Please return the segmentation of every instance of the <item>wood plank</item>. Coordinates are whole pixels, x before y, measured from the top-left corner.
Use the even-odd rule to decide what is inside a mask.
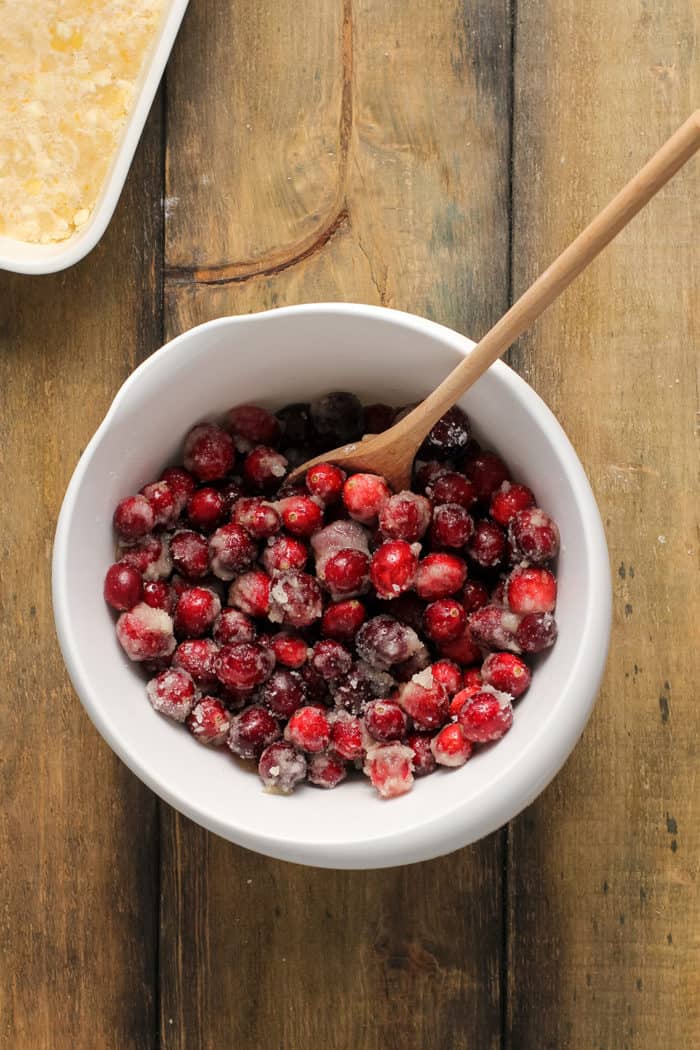
[[[161,253],[161,119],[157,101],[121,203],[104,240],[82,264],[60,275],[32,278],[0,274],[0,473],[8,480],[0,511],[1,558],[0,635],[5,687],[0,719],[3,757],[0,763],[0,855],[5,862],[0,887],[0,1045],[15,1050],[146,1050],[154,1046],[157,843],[156,801],[98,737],[70,686],[55,637],[50,600],[50,558],[56,515],[75,463],[126,375],[160,340],[158,266]]]
[[[697,626],[698,620],[697,447],[694,432],[700,335],[700,172],[696,160],[655,200],[521,344],[518,365],[560,417],[587,468],[607,526],[615,593],[614,634],[605,684],[585,738],[557,781],[512,827],[508,1046],[518,1050],[551,1047],[649,1050],[696,1047],[700,1033],[700,903],[697,886],[700,833],[697,818]],[[660,6],[633,0],[611,18],[608,3],[556,0],[519,6],[515,50],[515,133],[513,231],[514,289],[520,291],[697,105],[700,83],[697,59],[697,6],[689,0],[672,0]]]
[[[170,202],[166,239],[165,325],[169,336],[214,316],[324,299],[378,302],[427,314],[469,333],[481,333],[506,305],[508,290],[509,9],[504,2],[432,2],[407,8],[387,0],[348,0],[302,7],[287,0],[276,5],[274,20],[251,1],[193,6],[169,76],[167,197]],[[263,859],[215,838],[164,808],[162,814],[161,1034],[164,1049],[294,1047],[317,1043],[332,1050],[419,1047],[499,1047],[503,839],[500,834],[444,860],[392,871],[343,873],[304,869]],[[203,190],[196,180],[218,149],[221,120],[210,112],[225,111],[231,151]],[[249,130],[253,148],[239,143]],[[186,128],[173,130],[185,113]],[[191,69],[208,70],[203,81]],[[245,58],[236,68],[233,52]]]

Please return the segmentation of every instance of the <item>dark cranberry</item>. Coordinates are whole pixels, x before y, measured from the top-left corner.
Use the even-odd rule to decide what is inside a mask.
[[[428,605],[424,614],[424,630],[428,637],[437,644],[441,644],[452,641],[462,634],[467,622],[467,615],[462,605],[454,599],[444,598]]]
[[[467,739],[474,743],[486,743],[500,738],[512,727],[513,717],[512,704],[509,695],[497,691],[485,689],[475,695],[463,706],[458,715],[458,723],[462,728]]]
[[[120,611],[125,611],[130,609],[141,601],[143,593],[143,583],[140,573],[134,568],[122,562],[118,562],[112,565],[107,572],[104,583],[104,597],[108,604]]]
[[[330,741],[330,724],[327,715],[323,709],[313,706],[299,707],[292,715],[285,729],[284,734],[285,739],[299,749],[309,753],[315,753],[323,751],[327,748]]]
[[[506,551],[506,538],[502,529],[493,522],[486,520],[476,522],[473,535],[468,544],[467,550],[469,555],[476,563],[484,568],[495,568],[503,562]]]
[[[473,484],[476,497],[483,501],[489,501],[496,490],[501,487],[502,483],[509,480],[509,470],[501,458],[493,452],[480,452],[474,457],[466,459],[464,465],[464,471]]]
[[[273,713],[287,720],[296,710],[307,702],[307,691],[306,686],[302,678],[297,672],[281,668],[277,668],[261,690],[261,698]]]
[[[495,605],[486,605],[472,613],[469,617],[469,626],[473,637],[477,644],[492,650],[504,650],[520,652],[521,648],[516,637],[520,623],[521,617],[509,610]]]
[[[517,512],[535,506],[535,499],[533,493],[526,486],[505,481],[492,495],[489,513],[492,518],[505,528]]]
[[[278,505],[285,528],[295,536],[309,537],[323,526],[323,513],[320,507],[308,496],[301,495],[288,497],[279,501]]]
[[[425,456],[443,460],[463,453],[470,436],[470,427],[468,419],[462,409],[455,405],[434,425],[425,440],[421,453]]]
[[[408,729],[408,717],[399,705],[391,700],[374,700],[366,705],[363,715],[366,727],[371,736],[378,741],[384,743],[403,739]]]
[[[196,704],[187,718],[186,723],[188,728],[197,741],[207,746],[220,746],[226,742],[230,727],[230,716],[219,699],[207,696],[203,698]]]
[[[354,638],[365,619],[366,615],[365,606],[358,600],[349,600],[329,605],[323,613],[321,623],[321,632],[322,636],[336,639],[342,641],[350,641]]]
[[[456,503],[436,505],[433,512],[430,536],[432,544],[436,546],[457,549],[463,547],[469,540],[474,530],[474,524],[470,514],[464,507]]]
[[[416,778],[425,776],[434,772],[436,768],[436,761],[431,748],[431,739],[429,735],[418,733],[410,733],[406,739],[406,744],[413,752],[413,773]]]
[[[403,491],[390,497],[381,508],[379,514],[379,525],[382,535],[389,539],[399,539],[411,543],[421,539],[427,530],[431,519],[431,503],[427,498],[410,491]]]
[[[253,622],[248,615],[236,608],[227,607],[222,609],[220,614],[215,623],[212,632],[213,639],[220,645],[234,644],[240,642],[252,642],[255,638],[256,630]]]
[[[141,494],[147,498],[153,511],[155,526],[164,526],[171,525],[179,515],[179,505],[168,483],[164,481],[159,481],[147,485],[141,490]]]
[[[283,741],[273,743],[265,749],[260,757],[258,768],[259,775],[265,787],[269,790],[273,790],[285,794],[291,793],[297,785],[306,778],[307,768],[306,758],[290,744]]]
[[[363,551],[345,548],[340,550],[326,561],[324,568],[324,580],[334,599],[349,597],[355,597],[364,593],[369,588],[369,557]]]
[[[384,612],[401,623],[413,628],[416,633],[420,633],[422,629],[422,619],[426,604],[412,592],[405,592],[397,598],[392,600],[387,600],[381,603],[382,612]]]
[[[170,552],[175,569],[189,579],[196,579],[205,576],[209,569],[209,547],[206,539],[199,533],[189,530],[181,530],[173,535],[170,540]]]
[[[418,566],[418,557],[411,545],[401,540],[393,540],[383,543],[373,555],[370,568],[370,577],[372,584],[380,597],[393,598],[409,588],[414,580]]]
[[[361,719],[340,708],[330,714],[331,727],[330,746],[338,755],[349,761],[353,761],[362,757],[365,751],[363,725]]]
[[[310,662],[305,662],[298,672],[304,683],[307,693],[307,702],[310,704],[322,704],[327,705],[331,702],[330,698],[329,687],[334,686],[333,680],[327,682],[317,670],[312,666]]]
[[[242,443],[250,448],[256,445],[275,446],[280,438],[281,426],[277,417],[267,410],[255,405],[244,404],[234,407],[227,413],[226,422],[237,439],[243,439]]]
[[[467,614],[472,612],[488,603],[489,599],[489,594],[487,589],[482,583],[472,580],[467,580],[464,586],[462,593],[461,600]]]
[[[146,694],[151,704],[156,711],[179,722],[184,722],[192,710],[196,700],[196,691],[192,677],[184,670],[168,669],[163,671],[147,683]]]
[[[535,613],[529,613],[523,616],[516,633],[517,641],[523,652],[530,653],[537,653],[545,650],[553,645],[557,637],[557,626],[554,617],[549,613],[539,612]]]
[[[362,404],[355,395],[345,392],[332,392],[313,401],[310,406],[310,417],[319,441],[328,448],[359,440],[364,432],[364,412]]]
[[[165,470],[162,475],[161,480],[167,483],[174,498],[175,505],[174,512],[175,517],[179,517],[185,507],[190,496],[196,487],[196,483],[194,477],[187,471],[179,467],[170,467]]]
[[[215,642],[208,638],[183,641],[176,648],[173,659],[173,667],[177,667],[187,671],[192,677],[197,685],[208,689],[216,683],[217,679],[214,665],[219,649]]]
[[[113,521],[114,528],[121,538],[128,541],[140,539],[151,532],[155,523],[155,516],[150,501],[144,496],[140,494],[122,499],[114,510]]]
[[[351,518],[363,524],[375,524],[382,508],[391,496],[391,492],[385,479],[379,475],[364,473],[357,473],[351,475],[344,483],[342,495],[343,502]]]
[[[446,553],[436,553],[428,555],[419,563],[413,583],[414,588],[419,597],[426,601],[432,601],[453,595],[463,587],[467,574],[467,566],[463,559],[454,555]]]
[[[536,564],[542,564],[556,557],[559,549],[559,530],[554,520],[538,507],[517,512],[511,520],[509,527],[509,538],[516,554]]]
[[[322,501],[326,505],[336,503],[341,497],[343,487],[346,477],[346,473],[332,463],[321,463],[315,465],[306,472],[305,483],[308,492]]]
[[[446,472],[439,475],[429,487],[429,495],[436,504],[451,503],[457,504],[465,508],[469,508],[475,500],[474,486],[465,475],[457,472]]]
[[[255,569],[244,573],[236,578],[229,589],[228,600],[231,605],[254,618],[261,618],[268,614],[270,607],[271,578],[262,570]]]
[[[271,643],[278,663],[290,668],[299,668],[308,660],[308,646],[305,640],[299,636],[285,632],[281,632],[273,636]]]
[[[260,490],[269,490],[277,488],[287,472],[288,462],[282,454],[267,446],[260,445],[255,447],[246,457],[243,466],[243,475],[253,488]]]
[[[217,595],[207,588],[199,587],[194,587],[185,591],[178,600],[175,612],[174,621],[175,633],[181,638],[196,638],[201,637],[209,631],[221,610],[221,604]]]
[[[279,410],[276,415],[281,424],[282,430],[282,440],[284,445],[307,448],[316,444],[316,436],[310,414],[310,407],[308,403],[293,403]]]
[[[417,674],[429,666],[431,662],[431,655],[427,647],[420,641],[419,646],[415,653],[408,659],[392,667],[391,672],[392,676],[399,682],[406,682],[410,680]]]
[[[247,708],[239,714],[231,718],[227,744],[232,753],[243,759],[250,760],[257,759],[268,746],[281,737],[281,731],[278,723],[272,715],[261,706],[252,706]]]
[[[481,670],[481,677],[485,683],[500,691],[508,693],[515,699],[521,696],[529,687],[531,679],[531,672],[522,659],[515,654],[505,652],[490,654],[483,663]]]
[[[134,661],[150,661],[169,656],[175,648],[172,618],[162,610],[152,608],[141,602],[128,611],[122,612],[117,622],[116,629],[117,637],[127,656]]]
[[[202,423],[193,427],[186,436],[184,446],[184,465],[199,481],[206,482],[222,478],[230,472],[234,464],[235,452],[232,438],[222,428],[212,423]]]
[[[313,753],[308,762],[308,780],[310,784],[327,789],[331,789],[335,787],[347,777],[347,765],[338,755],[330,752]]]
[[[215,660],[215,668],[218,679],[225,687],[237,690],[251,690],[266,681],[270,676],[274,667],[274,654],[255,643],[236,643],[222,647]]]
[[[246,488],[242,479],[237,477],[232,477],[217,486],[217,489],[221,495],[224,501],[224,515],[231,515],[235,502],[244,496]]]
[[[208,552],[211,571],[219,578],[227,581],[246,569],[255,559],[257,554],[257,547],[246,530],[236,523],[232,522],[217,529],[210,538],[208,546]]]
[[[481,660],[481,653],[477,643],[471,632],[469,626],[465,626],[457,637],[451,640],[440,643],[439,648],[442,656],[454,661],[464,668]]]
[[[466,737],[462,726],[456,722],[445,727],[431,740],[431,750],[437,764],[448,767],[458,767],[464,765],[472,753],[472,744]]]
[[[190,497],[187,504],[187,516],[194,527],[207,532],[212,531],[220,522],[224,515],[226,507],[225,501],[220,491],[211,487],[203,487],[193,493]]]
[[[431,668],[433,679],[443,685],[450,697],[458,693],[463,686],[463,675],[459,666],[451,660],[443,659],[432,664]]]
[[[308,559],[309,551],[302,541],[293,537],[283,535],[273,538],[264,549],[261,560],[267,571],[272,575],[277,573],[303,569]]]
[[[348,650],[339,642],[331,639],[322,639],[314,644],[311,659],[311,665],[324,679],[328,680],[337,678],[348,673],[352,664],[352,657]]]
[[[420,638],[412,628],[388,615],[378,615],[367,621],[357,633],[356,644],[358,656],[368,664],[383,670],[410,659],[421,646]]]
[[[366,434],[381,434],[392,426],[395,418],[396,412],[394,408],[388,405],[381,403],[375,403],[364,407],[364,429]]]
[[[354,667],[344,678],[332,683],[332,689],[333,701],[337,707],[344,709],[354,715],[359,715],[367,703],[376,698],[370,681],[365,675],[361,673],[358,667]]]
[[[414,467],[414,479],[413,490],[430,495],[434,484],[438,477],[449,472],[449,467],[444,463],[435,460],[431,460]]]
[[[159,608],[167,612],[172,615],[178,600],[178,596],[172,586],[164,581],[160,580],[146,581],[143,586],[143,601],[153,608]]]
[[[288,572],[280,574],[274,578],[270,592],[270,610],[269,617],[272,622],[300,628],[309,626],[322,615],[322,596],[318,581],[310,575],[299,572]]]

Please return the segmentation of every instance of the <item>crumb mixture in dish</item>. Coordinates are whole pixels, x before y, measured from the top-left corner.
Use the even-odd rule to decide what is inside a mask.
[[[0,0],[0,234],[22,241],[46,244],[65,240],[87,222],[109,170],[130,111],[139,74],[156,35],[168,0]]]

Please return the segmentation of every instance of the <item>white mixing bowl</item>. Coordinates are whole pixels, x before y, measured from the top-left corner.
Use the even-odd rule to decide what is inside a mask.
[[[156,793],[186,815],[225,838],[268,855],[297,862],[337,868],[369,868],[395,865],[436,857],[476,840],[512,819],[541,792],[569,756],[591,712],[604,667],[610,631],[611,591],[608,555],[600,516],[583,468],[557,420],[530,387],[503,363],[494,365],[462,401],[478,438],[504,456],[515,476],[533,488],[540,503],[559,523],[563,543],[558,566],[558,643],[537,667],[531,688],[517,706],[513,728],[497,745],[483,751],[458,770],[442,770],[417,782],[412,792],[393,801],[381,801],[363,778],[329,792],[303,786],[289,798],[264,793],[257,777],[239,767],[229,754],[200,747],[180,726],[155,713],[145,698],[143,678],[122,652],[115,637],[113,616],[102,598],[103,577],[113,558],[112,510],[118,501],[159,475],[165,465],[177,461],[184,433],[197,421],[217,416],[236,403],[256,402],[273,408],[344,388],[369,402],[408,403],[429,393],[473,345],[459,334],[416,316],[362,305],[313,304],[212,321],[183,334],[156,352],[127,379],[81,458],[67,491],[58,522],[53,559],[53,601],[59,640],[73,684],[95,726],[117,754]]]

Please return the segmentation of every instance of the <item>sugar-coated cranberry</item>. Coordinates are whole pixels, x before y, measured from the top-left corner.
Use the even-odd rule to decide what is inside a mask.
[[[385,432],[393,423],[395,418],[396,412],[394,408],[383,403],[375,403],[364,407],[364,429],[366,434],[376,435]]]
[[[505,597],[508,605],[515,613],[553,612],[556,604],[557,586],[556,579],[549,570],[539,567],[519,567],[513,571],[506,582],[505,591]]]
[[[523,616],[517,630],[517,642],[524,653],[537,653],[545,650],[553,645],[557,637],[557,625],[553,616],[549,613],[536,612],[527,614]]]
[[[330,746],[338,755],[349,761],[354,761],[363,757],[365,750],[365,738],[361,719],[352,715],[344,709],[337,709],[328,716],[331,724],[330,737]]]
[[[341,498],[343,486],[346,478],[346,473],[332,463],[320,463],[310,468],[305,474],[305,484],[309,494],[321,500],[324,505],[330,505],[336,503]]]
[[[114,528],[121,538],[128,541],[140,539],[151,532],[155,523],[155,515],[150,502],[145,496],[138,494],[121,500],[114,511],[113,520]]]
[[[342,641],[350,641],[354,638],[366,617],[366,609],[360,601],[354,600],[348,600],[329,605],[323,613],[321,623],[321,632],[322,636]]]
[[[427,456],[444,460],[462,454],[466,448],[470,435],[470,425],[466,415],[462,409],[455,405],[442,416],[430,431],[424,443],[421,453]]]
[[[288,462],[285,456],[268,446],[258,445],[246,457],[243,466],[243,473],[245,478],[254,489],[264,490],[276,488],[284,477],[288,468]]]
[[[261,698],[274,714],[287,720],[300,707],[307,703],[308,693],[305,682],[299,673],[285,668],[277,668],[265,684],[261,692]]]
[[[502,484],[510,478],[509,471],[502,459],[493,452],[482,451],[475,456],[467,459],[464,465],[464,471],[473,484],[476,497],[483,501],[490,501],[492,495]]]
[[[217,490],[223,498],[224,504],[224,516],[230,515],[236,502],[246,494],[247,488],[243,480],[238,477],[231,477],[222,482],[217,485]]]
[[[467,623],[460,634],[454,639],[438,644],[441,656],[453,660],[461,666],[466,667],[479,661],[481,657],[480,649]]]
[[[336,552],[324,564],[324,581],[330,592],[333,599],[349,598],[361,595],[367,591],[370,585],[369,574],[369,556],[364,552],[356,549],[344,548]]]
[[[446,643],[454,640],[463,633],[467,620],[467,615],[462,605],[456,599],[444,598],[432,603],[425,609],[423,622],[425,632],[430,639],[438,644]]]
[[[212,590],[202,587],[193,587],[184,591],[177,603],[174,616],[174,623],[175,633],[181,638],[196,638],[201,637],[209,631],[221,611],[221,603],[219,598]]]
[[[373,555],[370,567],[370,579],[378,595],[385,598],[394,598],[410,587],[418,570],[418,558],[413,546],[402,540],[391,540],[383,543]]]
[[[281,427],[279,419],[269,411],[256,405],[245,404],[236,406],[229,411],[226,416],[226,423],[237,439],[242,439],[248,448],[258,445],[274,446],[278,442],[281,431]]]
[[[274,579],[270,591],[270,606],[269,619],[274,623],[280,623],[293,627],[301,628],[309,626],[322,615],[322,597],[320,588],[316,579],[308,574],[297,572],[287,572],[279,575]]]
[[[431,751],[437,764],[448,767],[459,767],[465,764],[472,752],[472,744],[466,737],[462,726],[458,723],[452,723],[442,728],[431,741]]]
[[[384,503],[379,512],[379,525],[382,535],[389,539],[400,539],[412,544],[422,538],[430,524],[432,507],[429,499],[416,493],[407,490],[393,495]]]
[[[359,399],[353,394],[345,392],[332,392],[311,402],[310,409],[310,417],[319,441],[327,447],[345,444],[360,439],[364,431],[364,409]]]
[[[161,480],[167,483],[174,499],[174,517],[176,518],[180,516],[196,486],[196,482],[191,473],[180,467],[169,467],[162,473]]]
[[[492,494],[489,513],[494,520],[503,527],[507,527],[514,515],[518,512],[535,506],[535,499],[531,490],[525,485],[504,481],[498,489]]]
[[[159,609],[154,609],[142,602],[121,614],[116,625],[117,638],[128,657],[134,661],[142,661],[157,660],[172,654],[176,646],[173,630],[173,621],[169,614]]]
[[[278,663],[290,668],[296,669],[302,666],[308,659],[308,646],[306,641],[299,636],[286,632],[280,632],[272,637],[271,644]]]
[[[416,728],[427,730],[439,728],[445,721],[448,715],[448,700],[447,693],[442,684],[433,679],[431,672],[428,668],[400,687],[397,701],[404,710],[412,719]]]
[[[308,762],[308,781],[313,785],[327,789],[331,789],[335,787],[347,777],[347,766],[341,757],[331,752],[320,752],[312,755]]]
[[[293,713],[284,731],[284,738],[300,750],[310,753],[322,752],[327,748],[330,741],[330,725],[327,714],[320,708],[308,706],[299,708]]]
[[[243,642],[222,646],[215,660],[215,671],[218,679],[225,687],[237,690],[251,690],[265,682],[271,676],[274,666],[274,654],[256,643],[247,643]]]
[[[208,689],[215,685],[217,681],[215,669],[215,661],[219,651],[219,647],[211,638],[182,641],[175,650],[172,663],[173,668],[179,668],[188,672],[199,687]]]
[[[235,450],[231,436],[218,425],[211,423],[203,423],[194,426],[186,436],[184,446],[184,467],[202,483],[222,478],[232,470],[235,457]]]
[[[474,523],[472,517],[466,509],[457,503],[436,505],[433,511],[430,535],[431,541],[434,546],[458,549],[464,546],[470,538],[474,530]]]
[[[485,519],[476,522],[473,534],[468,544],[467,549],[469,556],[479,565],[484,568],[495,568],[503,562],[506,552],[506,536],[502,529],[493,522]]]
[[[414,781],[413,770],[414,754],[412,748],[400,743],[390,743],[377,745],[368,751],[364,763],[363,770],[379,794],[383,798],[395,798],[411,790]]]
[[[463,686],[463,674],[461,668],[453,661],[446,659],[441,659],[431,665],[431,669],[434,681],[439,682],[445,689],[449,697],[455,696]]]
[[[476,498],[473,484],[463,473],[448,471],[440,474],[428,488],[428,493],[436,504],[457,504],[467,509],[472,505]]]
[[[333,701],[336,707],[344,709],[354,715],[359,715],[368,702],[376,698],[370,680],[359,671],[356,664],[347,675],[330,683]]]
[[[299,752],[290,744],[282,741],[270,744],[261,754],[258,766],[258,773],[266,789],[284,794],[290,794],[298,784],[305,780],[307,771],[307,762],[305,756]]]
[[[206,532],[212,531],[222,520],[226,511],[226,502],[220,491],[212,487],[203,487],[192,493],[186,507],[188,519],[196,529],[201,529]]]
[[[350,653],[340,642],[330,639],[320,639],[313,647],[311,659],[311,666],[326,680],[337,678],[348,673],[352,665],[352,657]]]
[[[149,483],[141,490],[141,494],[145,496],[150,503],[154,516],[154,523],[156,527],[170,525],[177,519],[179,512],[175,497],[168,483],[164,481]]]
[[[209,540],[208,549],[209,562],[211,570],[218,578],[228,581],[232,580],[234,576],[243,571],[255,560],[257,553],[256,545],[246,530],[234,521],[221,527],[214,532]]]
[[[384,671],[393,665],[402,663],[412,657],[422,645],[416,632],[409,626],[388,615],[382,614],[372,618],[362,625],[356,636],[356,649],[359,657],[370,665]]]
[[[165,536],[157,536],[152,534],[127,545],[120,545],[118,554],[119,560],[129,565],[137,570],[145,580],[163,579],[169,576],[173,569],[173,565],[168,542]]]
[[[268,746],[281,737],[281,730],[277,721],[267,710],[259,706],[252,706],[231,718],[226,742],[229,749],[238,757],[248,760],[257,759]]]
[[[300,570],[304,568],[308,559],[309,550],[300,539],[283,535],[272,538],[264,549],[261,560],[265,568],[271,575],[292,570]]]
[[[344,483],[342,495],[343,502],[351,518],[363,524],[375,524],[382,508],[391,496],[391,492],[385,479],[379,475],[364,473],[357,473],[350,476]]]
[[[314,445],[317,439],[310,413],[310,405],[306,403],[292,403],[277,411],[276,415],[281,425],[282,431],[281,441],[284,447],[294,447],[305,448]]]
[[[518,653],[521,649],[516,637],[521,617],[511,611],[500,606],[492,605],[486,605],[477,610],[469,616],[469,626],[473,637],[477,644],[492,650],[506,650]]]
[[[170,540],[170,551],[174,567],[181,574],[189,579],[196,579],[205,576],[209,569],[209,548],[206,538],[199,533],[189,530],[182,530],[175,533]]]
[[[382,699],[369,702],[364,709],[363,716],[367,730],[374,739],[382,743],[386,743],[403,739],[408,729],[408,717],[402,708],[395,701]]]
[[[464,687],[450,700],[449,715],[456,717],[468,701],[475,695],[483,690],[485,685],[477,668],[470,669],[478,675],[477,681],[472,679],[466,680],[466,674]]]
[[[467,739],[474,743],[484,743],[499,739],[511,728],[513,720],[512,698],[506,693],[487,687],[475,694],[461,709],[457,717]]]
[[[413,490],[423,493],[428,497],[432,497],[433,486],[438,477],[442,475],[450,472],[450,468],[444,463],[436,460],[430,460],[422,463],[414,462]]]
[[[428,734],[420,733],[409,733],[404,743],[413,751],[413,771],[414,777],[419,778],[429,775],[435,771],[436,767],[436,762],[431,747],[431,738]]]
[[[536,564],[542,564],[555,558],[559,549],[559,531],[555,521],[540,508],[535,507],[517,512],[511,520],[509,527],[509,538],[516,554]]]
[[[221,746],[226,742],[230,727],[230,717],[224,706],[218,698],[207,696],[201,699],[193,708],[186,721],[187,727],[198,742],[207,746]]]
[[[461,600],[463,606],[467,614],[468,614],[485,605],[489,602],[489,592],[483,583],[473,580],[467,580],[462,591]]]
[[[255,569],[242,574],[235,579],[229,590],[228,598],[229,604],[254,618],[260,618],[266,616],[270,608],[270,601],[271,579],[265,571]]]
[[[481,668],[481,677],[485,683],[502,692],[508,693],[515,699],[519,698],[529,687],[531,680],[531,674],[530,670],[523,660],[513,653],[503,652],[499,653],[491,653],[484,661]]]
[[[365,527],[354,521],[342,519],[331,522],[313,535],[310,542],[314,553],[316,574],[320,581],[325,579],[325,566],[329,560],[342,550],[357,550],[369,556],[369,534]]]
[[[465,561],[458,556],[446,553],[434,553],[428,555],[420,561],[413,582],[413,586],[419,597],[428,602],[451,596],[457,593],[464,584],[467,576],[467,567]]]
[[[294,535],[307,538],[311,536],[321,528],[323,523],[323,512],[316,502],[306,495],[288,497],[279,501],[278,506],[285,528]]]
[[[249,616],[239,609],[225,606],[221,611],[213,627],[212,636],[219,645],[234,644],[238,642],[254,642],[256,632],[255,626]]]
[[[146,684],[146,694],[154,710],[178,722],[184,722],[194,707],[197,695],[193,679],[186,671],[170,668],[163,671]]]
[[[143,594],[143,582],[140,573],[134,568],[123,562],[118,562],[110,566],[105,577],[103,592],[105,599],[110,606],[120,611],[125,611],[132,608],[141,601]]]
[[[419,646],[413,655],[406,660],[394,666],[391,670],[392,676],[399,682],[407,682],[420,672],[426,669],[431,664],[431,654],[427,647],[420,641]]]
[[[153,608],[158,608],[168,612],[171,616],[175,609],[178,599],[175,589],[168,583],[162,580],[155,580],[153,581],[146,581],[143,586],[143,601]]]

